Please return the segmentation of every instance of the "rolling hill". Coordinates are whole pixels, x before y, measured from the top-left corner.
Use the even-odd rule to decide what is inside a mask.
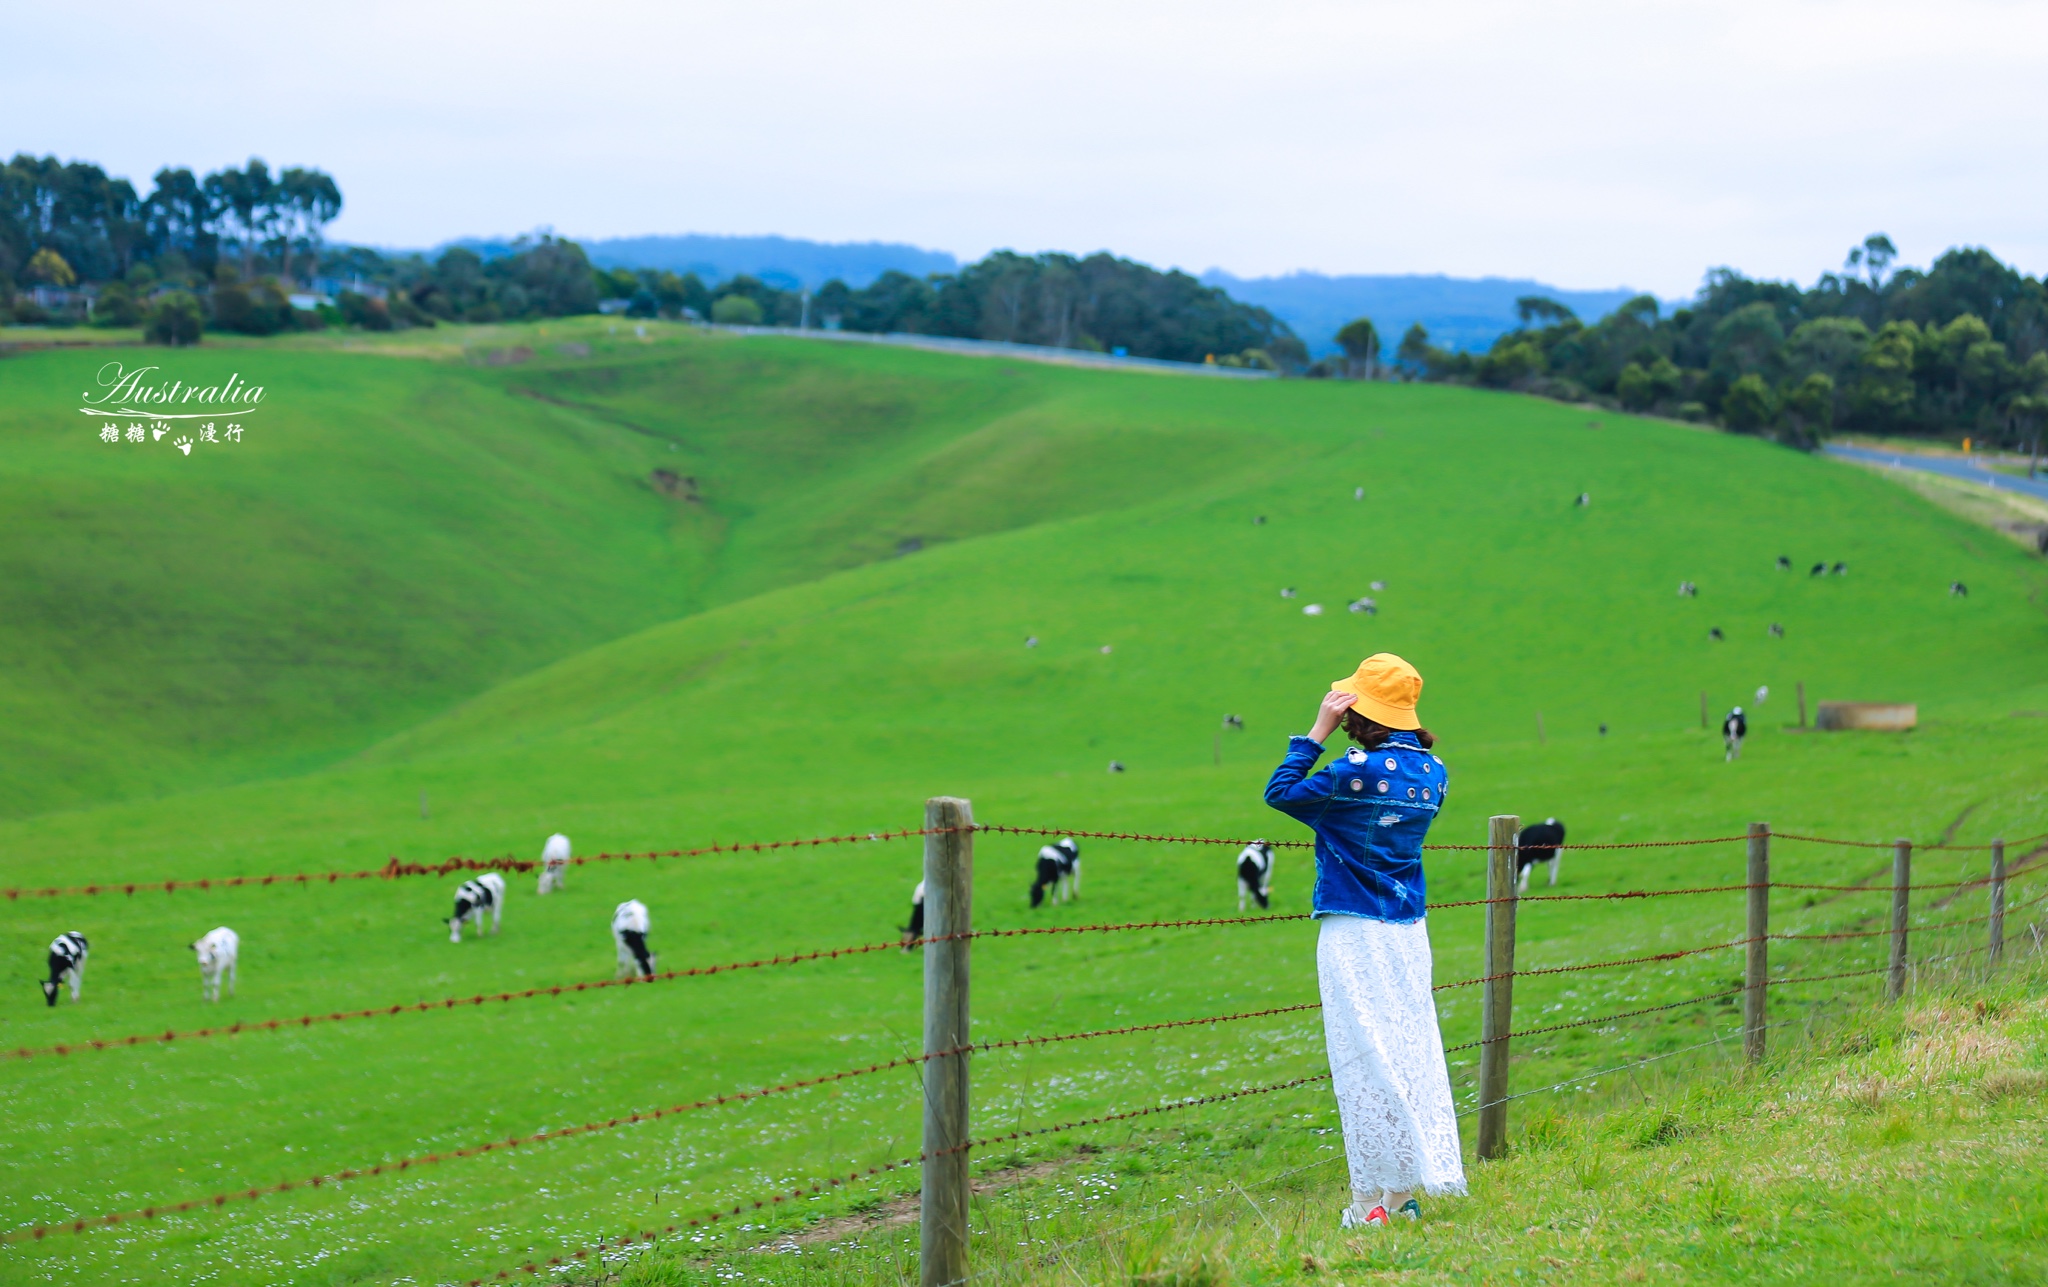
[[[2042,562],[1872,475],[1748,439],[1452,387],[1191,380],[595,322],[217,347],[161,359],[264,381],[275,409],[237,455],[94,442],[69,401],[105,355],[53,350],[0,362],[5,670],[6,878],[14,886],[378,867],[388,859],[533,852],[558,828],[585,854],[914,826],[926,795],[968,794],[983,822],[1218,835],[1283,834],[1257,789],[1328,680],[1379,648],[1416,660],[1455,788],[1434,840],[1477,841],[1491,812],[1566,817],[1578,842],[1730,835],[1752,818],[1819,835],[1974,839],[2048,831],[2048,722],[2009,716],[2048,706]],[[16,1063],[0,1087],[0,1187],[16,1225],[206,1196],[865,1064],[916,1046],[917,960],[890,952],[767,972]],[[93,975],[81,1003],[46,1010],[26,983],[0,1012],[0,1049],[598,979],[611,973],[608,909],[625,896],[648,902],[665,968],[891,939],[917,868],[913,842],[588,866],[544,902],[518,877],[502,936],[454,947],[438,924],[455,878],[5,903],[0,945],[26,962],[61,928],[93,935]],[[915,1150],[916,1086],[908,1073],[133,1228],[0,1249],[11,1280],[462,1281],[660,1219]],[[1314,992],[1307,927],[997,941],[977,950],[977,1032],[1006,1037],[1300,1002]],[[1022,1126],[1314,1070],[1316,1021],[1296,1018],[988,1058],[977,1064],[978,1111]],[[1088,841],[1086,898],[1039,919],[1069,924],[1234,911],[1227,850]],[[1527,923],[1527,960],[1555,963],[1727,938],[1740,913],[1733,898],[1608,904]],[[1518,1085],[1575,1075],[1623,1049],[1675,1049],[1725,1027],[1722,1009],[1683,1006],[1525,1050]],[[1726,984],[1730,960],[1696,955],[1655,974],[1517,988],[1529,1013],[1676,1001]],[[1567,890],[1723,882],[1738,848],[1571,856]],[[1796,684],[1812,698],[1918,700],[1923,726],[1904,738],[1789,732]],[[1022,925],[1031,840],[978,840],[979,923]],[[224,922],[246,941],[241,996],[203,1007],[185,943]],[[1476,972],[1478,916],[1467,908],[1431,918],[1441,978]],[[1784,845],[1781,873],[1862,880],[1882,855]],[[1754,703],[1769,685],[1745,758],[1726,765],[1699,708]],[[1785,1013],[1820,1019],[1870,995],[1861,983],[1785,995]],[[1785,925],[1862,926],[1872,909],[1787,898]],[[1476,862],[1457,853],[1432,864],[1432,896],[1469,899],[1482,887]],[[1783,960],[1817,970],[1876,950],[1861,942],[1788,946]],[[1275,1109],[1274,1130],[1324,1129],[1313,1089]],[[1306,859],[1283,853],[1276,909],[1305,905]],[[1476,995],[1443,1000],[1449,1040],[1477,1031]],[[1981,870],[1981,855],[1931,853],[1923,879]],[[1842,577],[1782,573],[1777,555],[1847,563]]]

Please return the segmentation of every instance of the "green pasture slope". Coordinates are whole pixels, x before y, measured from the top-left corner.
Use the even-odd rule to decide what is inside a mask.
[[[929,794],[966,794],[985,823],[1298,838],[1257,799],[1264,776],[1327,682],[1379,648],[1414,659],[1454,785],[1435,840],[1477,842],[1492,812],[1563,816],[1580,842],[1728,835],[1761,818],[1788,832],[1969,842],[2048,831],[2048,719],[2048,632],[2041,561],[1873,476],[1754,441],[1495,394],[1443,388],[1174,378],[653,328],[645,339],[601,322],[167,350],[45,351],[0,360],[0,849],[9,886],[375,867],[389,859],[537,852],[557,828],[587,854],[914,826]],[[629,989],[6,1063],[0,1075],[0,1205],[10,1231],[330,1173],[863,1065],[917,1048],[918,959],[892,952]],[[581,866],[545,901],[514,877],[502,936],[451,946],[441,924],[455,879],[5,902],[0,947],[18,969],[0,1040],[9,1049],[610,977],[609,909],[627,896],[649,903],[664,968],[887,940],[906,912],[916,843]],[[457,1282],[916,1151],[916,1077],[904,1071],[180,1217],[0,1246],[5,1281]],[[1286,924],[977,945],[976,1029],[992,1039],[1222,1013],[1313,999],[1312,928]],[[1314,1014],[984,1056],[976,1065],[979,1122],[1006,1131],[1319,1071]],[[1090,841],[1078,904],[1029,913],[1029,839],[984,836],[977,843],[977,920],[992,927],[1235,913],[1231,850]],[[234,370],[271,391],[239,448],[101,445],[76,400],[108,357],[211,378]],[[1722,941],[1741,925],[1733,895],[1528,910],[1522,961],[1560,965]],[[1636,971],[1523,980],[1517,1015],[1554,1023],[1721,990],[1740,968],[1725,952]],[[1514,1077],[1523,1088],[1729,1031],[1730,1008],[1703,1004],[1524,1044]],[[1566,891],[1724,884],[1739,873],[1739,846],[1566,854]],[[681,1281],[727,1274],[773,1232],[915,1184],[899,1173],[682,1245]],[[1178,1115],[1158,1131],[1263,1131],[1311,1150],[1335,1119],[1315,1087]],[[1921,729],[1898,737],[1787,732],[1799,681],[1812,699],[1918,700]],[[31,979],[50,936],[68,928],[93,939],[83,1002],[45,1009]],[[206,1007],[186,944],[219,923],[244,937],[240,994]],[[1837,882],[1878,873],[1885,853],[1781,843],[1780,876]],[[1784,895],[1773,914],[1785,928],[1873,928],[1881,899]],[[1442,980],[1477,973],[1477,915],[1453,909],[1431,918]],[[1699,692],[1719,711],[1770,685],[1739,764],[1698,723]],[[1809,1019],[1866,1005],[1871,980],[1776,990],[1780,1013]],[[1774,958],[1792,973],[1858,968],[1875,946],[1789,943]],[[1478,861],[1448,852],[1430,870],[1436,900],[1477,895]],[[1277,909],[1306,907],[1308,858],[1282,851]],[[1441,994],[1448,1039],[1477,1035],[1476,992]],[[1924,854],[1928,880],[1982,871],[1981,853]],[[1130,1140],[1124,1127],[1042,1141],[1047,1151]],[[1980,914],[1978,893],[1915,913],[1924,923]],[[1925,951],[1976,941],[1974,928],[1923,936]],[[1472,1097],[1473,1061],[1453,1055],[1461,1101]]]

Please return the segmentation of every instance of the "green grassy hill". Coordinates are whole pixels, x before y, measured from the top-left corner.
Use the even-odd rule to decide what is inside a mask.
[[[556,324],[344,343],[322,338],[174,356],[266,382],[274,416],[234,456],[97,444],[68,401],[103,357],[51,352],[0,362],[9,463],[0,478],[7,884],[359,868],[455,853],[532,855],[559,828],[585,853],[914,826],[926,795],[968,794],[983,822],[1292,837],[1257,790],[1328,681],[1380,648],[1414,659],[1455,785],[1435,840],[1476,842],[1491,812],[1564,816],[1578,842],[1730,834],[1755,817],[1792,832],[1970,841],[2048,831],[2048,722],[2009,714],[2048,707],[2042,562],[1877,478],[1750,440],[1455,388],[1189,381],[871,348]],[[830,1071],[916,1046],[917,960],[893,954],[639,989],[12,1064],[0,1086],[0,1186],[18,1225],[241,1188]],[[0,950],[29,963],[61,928],[94,938],[85,1001],[46,1011],[27,982],[0,1015],[0,1048],[608,977],[610,906],[646,900],[666,968],[890,938],[917,873],[915,844],[579,867],[566,894],[538,902],[517,877],[502,937],[453,947],[437,924],[454,880],[5,903]],[[13,1279],[215,1275],[222,1282],[455,1281],[858,1162],[915,1153],[915,1086],[907,1073],[129,1230],[0,1249]],[[1291,1003],[1313,996],[1312,930],[1296,924],[979,947],[976,1027],[995,1038]],[[1023,1126],[1316,1070],[1320,1044],[1314,1016],[983,1059],[976,1102]],[[1090,843],[1084,900],[1038,918],[1072,923],[1235,911],[1229,851]],[[1525,960],[1547,965],[1720,941],[1741,925],[1733,896],[1529,916]],[[1707,954],[1654,973],[1518,988],[1518,1012],[1576,1018],[1725,988],[1735,961]],[[1518,1085],[1728,1029],[1726,1008],[1699,1005],[1527,1049]],[[1566,856],[1568,890],[1724,882],[1741,860],[1726,847]],[[1919,700],[1923,726],[1904,738],[1788,732],[1797,683],[1814,699]],[[1031,842],[982,837],[976,862],[982,923],[1024,924]],[[203,1007],[185,943],[224,922],[246,941],[241,996]],[[1783,878],[1866,878],[1884,854],[1783,845]],[[1769,685],[1749,750],[1732,766],[1699,721]],[[1451,910],[1431,920],[1441,978],[1477,972],[1477,917]],[[1870,927],[1880,900],[1785,897],[1787,926]],[[1430,870],[1435,899],[1474,897],[1479,864],[1449,853]],[[1875,948],[1794,944],[1786,969],[1852,968]],[[1863,1005],[1869,986],[1783,990],[1801,1015]],[[1306,906],[1307,858],[1283,853],[1279,908]],[[1445,993],[1446,1037],[1476,1033],[1477,995]],[[1982,870],[1979,853],[1925,855],[1925,879]]]

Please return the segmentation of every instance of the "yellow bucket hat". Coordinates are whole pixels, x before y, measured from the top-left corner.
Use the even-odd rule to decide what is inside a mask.
[[[1357,699],[1352,709],[1386,727],[1399,730],[1415,730],[1422,727],[1415,710],[1424,681],[1414,667],[1402,658],[1392,653],[1377,653],[1363,660],[1354,675],[1331,683],[1331,691],[1353,694]]]

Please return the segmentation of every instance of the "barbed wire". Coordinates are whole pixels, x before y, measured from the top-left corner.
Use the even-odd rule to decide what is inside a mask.
[[[420,1155],[366,1167],[228,1192],[180,1202],[0,1233],[0,1243],[42,1239],[52,1232],[67,1231],[77,1234],[139,1218],[149,1219],[306,1188],[314,1188],[504,1150],[597,1133],[713,1107],[739,1103],[961,1055],[1239,1021],[1318,1008],[1320,1001],[1244,1012],[1045,1036],[982,1041],[934,1052],[896,1057],[861,1067],[698,1100],[595,1122],[553,1129],[443,1152]]]
[[[882,942],[659,972],[653,975],[548,985],[513,991],[500,992],[259,1021],[241,1022],[209,1028],[130,1035],[121,1038],[89,1039],[45,1047],[0,1050],[0,1060],[69,1055],[91,1049],[95,1051],[262,1032],[310,1028],[316,1025],[421,1012],[446,1011],[541,997],[638,986],[680,979],[847,957],[901,949],[901,939]]]
[[[434,863],[409,862],[393,857],[382,867],[362,870],[151,881],[108,882],[71,887],[27,888],[0,888],[0,896],[14,902],[20,899],[146,892],[255,886],[336,884],[341,882],[488,871],[530,873],[543,867],[542,861],[508,856],[480,860],[457,856]],[[602,853],[573,857],[565,861],[570,865],[753,852],[882,841],[955,832],[974,828],[916,828],[768,842],[741,842],[657,851]]]
[[[1833,846],[1878,849],[1893,849],[1898,841],[1861,841],[1773,831],[1770,838]],[[1956,844],[1937,842],[1910,842],[1916,852],[1929,851],[1948,851],[1952,852],[1987,851],[1994,847],[1993,843],[1971,844]],[[2022,848],[2048,839],[2048,832],[2016,840],[1995,842],[2009,848]]]
[[[6,899],[47,898],[250,887],[334,885],[342,882],[479,872],[529,873],[542,869],[543,861],[506,855],[485,860],[458,856],[431,863],[392,858],[382,867],[361,870],[136,881],[113,881],[66,887],[3,887],[0,896]],[[969,832],[1123,840],[1157,843],[1238,846],[1261,843],[1278,848],[1313,849],[1312,840],[1265,840],[1156,833],[1081,830],[971,823],[962,827],[901,829],[776,841],[721,843],[665,850],[605,852],[568,858],[569,865],[765,852]],[[1750,839],[1745,835],[1659,841],[1575,843],[1557,848],[1606,851],[1724,844]],[[1894,842],[1860,841],[1773,831],[1771,838],[1830,845],[1874,849],[1891,848]],[[1491,844],[1425,844],[1422,850],[1440,852],[1491,852]],[[1859,892],[1887,887],[1775,883],[1781,888]],[[1920,851],[1983,851],[1992,845],[1916,844]],[[1986,877],[1949,884],[1919,884],[1915,888],[1967,888],[1990,883]],[[1553,895],[1544,897],[1650,897],[1677,890],[1605,895]],[[2048,838],[2047,833],[2007,843],[2007,848],[2023,848]]]

